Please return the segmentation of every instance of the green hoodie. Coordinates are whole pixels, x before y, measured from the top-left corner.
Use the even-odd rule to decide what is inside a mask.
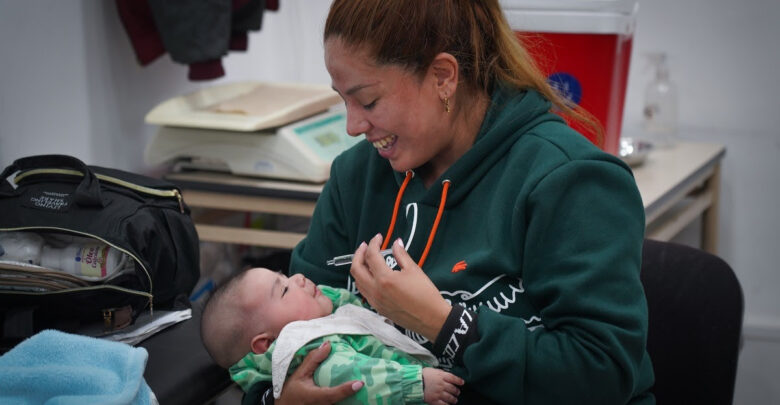
[[[423,269],[451,305],[460,305],[477,313],[478,339],[466,348],[459,363],[443,357],[439,361],[467,381],[458,403],[546,404],[654,404],[654,399],[648,392],[653,382],[652,366],[646,350],[647,306],[639,275],[644,228],[644,209],[630,169],[616,157],[601,151],[549,111],[552,105],[535,91],[523,92],[500,86],[493,92],[490,106],[474,145],[440,177],[451,181],[444,211]],[[307,237],[292,251],[291,272],[302,272],[316,283],[355,290],[347,266],[326,267],[327,258],[354,252],[360,243],[388,230],[396,197],[404,175],[395,171],[365,140],[340,155],[332,164],[331,176],[318,201]],[[402,238],[412,259],[419,260],[436,217],[443,186],[439,180],[426,190],[420,178],[413,176],[404,194],[393,234],[384,237]],[[408,330],[407,334],[430,349],[432,343]]]

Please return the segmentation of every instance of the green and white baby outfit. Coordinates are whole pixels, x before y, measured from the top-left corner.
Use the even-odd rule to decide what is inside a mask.
[[[338,404],[423,404],[422,367],[436,366],[437,360],[429,351],[400,332],[391,325],[387,319],[365,308],[357,297],[343,289],[337,289],[320,285],[320,291],[334,302],[334,312],[329,316],[306,321],[296,321],[285,326],[278,337],[264,354],[250,353],[229,369],[232,378],[245,392],[249,392],[253,384],[272,381],[274,398],[279,398],[284,381],[301,363],[309,351],[316,349],[326,340],[331,343],[331,354],[314,372],[314,382],[320,386],[335,386],[348,381],[359,380],[364,381],[364,387],[354,395]]]

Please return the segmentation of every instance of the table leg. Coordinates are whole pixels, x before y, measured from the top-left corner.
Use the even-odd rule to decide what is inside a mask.
[[[720,175],[720,163],[716,163],[712,176],[706,182],[706,187],[711,191],[712,199],[712,204],[703,212],[702,224],[701,243],[704,250],[713,254],[717,254],[718,236],[718,222],[719,204],[720,184],[721,180]]]

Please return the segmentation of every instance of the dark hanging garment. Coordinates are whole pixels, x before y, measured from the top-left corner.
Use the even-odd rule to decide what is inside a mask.
[[[230,50],[245,51],[248,47],[248,31],[260,31],[267,0],[150,0],[146,1],[130,0],[116,0],[118,12],[140,64],[145,66],[167,52],[175,62],[189,65],[189,72],[188,76],[190,80],[209,80],[224,76],[225,72],[221,60]],[[278,1],[272,1],[274,7],[278,11]]]

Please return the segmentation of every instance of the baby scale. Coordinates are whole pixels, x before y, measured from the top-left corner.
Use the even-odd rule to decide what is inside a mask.
[[[349,137],[346,132],[346,112],[341,108],[332,108],[341,101],[337,93],[327,86],[298,84],[282,84],[247,81],[213,86],[165,101],[150,111],[145,118],[147,123],[159,125],[158,131],[146,148],[144,157],[147,164],[154,165],[172,163],[175,171],[200,170],[223,172],[237,175],[320,183],[328,180],[331,161],[339,154],[359,141],[362,137]]]

